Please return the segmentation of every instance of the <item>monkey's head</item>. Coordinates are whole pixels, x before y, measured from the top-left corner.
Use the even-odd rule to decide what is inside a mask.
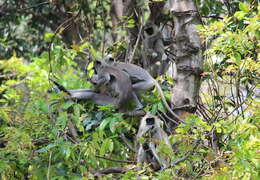
[[[96,73],[98,73],[102,67],[102,66],[107,65],[109,65],[113,63],[114,61],[115,63],[115,60],[111,54],[110,54],[106,56],[102,59],[97,59],[94,63],[94,69]]]
[[[113,64],[111,63],[115,62],[115,60],[111,54],[107,55],[104,59],[104,61],[108,64]]]
[[[99,72],[101,71],[99,70],[101,70],[103,65],[105,65],[105,62],[101,59],[97,59],[96,61],[95,59],[94,66],[95,67],[93,67],[96,74]]]
[[[112,74],[106,73],[104,74],[100,73],[98,74],[94,74],[91,79],[91,84],[92,82],[95,86],[99,87],[105,85],[105,86],[109,85],[112,86],[114,85],[116,81],[116,77]]]
[[[147,36],[152,36],[158,32],[158,27],[153,23],[149,22],[145,25],[144,30],[144,35]]]

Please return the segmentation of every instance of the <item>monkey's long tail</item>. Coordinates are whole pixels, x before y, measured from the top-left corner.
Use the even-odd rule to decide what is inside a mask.
[[[57,86],[59,90],[64,92],[68,94],[69,95],[71,95],[71,93],[63,86],[57,82],[52,79],[49,80],[51,81]]]
[[[156,80],[154,80],[155,82],[155,86],[159,92],[160,95],[162,99],[163,103],[168,111],[173,115],[173,117],[177,119],[183,123],[185,123],[185,121],[180,118],[177,114],[173,112],[171,108],[169,106],[167,102],[163,92],[160,86]],[[179,124],[179,123],[171,119],[171,121],[172,121],[177,124]]]

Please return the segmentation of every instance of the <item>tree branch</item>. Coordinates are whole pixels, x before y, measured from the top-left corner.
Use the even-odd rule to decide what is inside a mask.
[[[116,162],[121,163],[133,164],[137,162],[134,161],[120,160],[113,159],[106,157],[98,155],[95,155],[95,157],[107,160]]]

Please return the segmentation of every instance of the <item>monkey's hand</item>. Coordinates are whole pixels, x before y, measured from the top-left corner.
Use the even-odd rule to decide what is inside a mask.
[[[94,84],[95,86],[97,84],[98,80],[98,75],[94,74],[91,79],[90,82]]]
[[[150,48],[146,49],[147,56],[148,55],[149,55],[153,57],[154,58],[158,56],[158,54],[154,49]]]
[[[100,77],[97,75],[93,75],[92,79],[91,80],[92,83],[98,88],[102,87],[101,86],[106,84],[107,82],[106,78],[104,77]]]
[[[152,58],[156,58],[158,55],[158,53],[154,52],[152,54]]]

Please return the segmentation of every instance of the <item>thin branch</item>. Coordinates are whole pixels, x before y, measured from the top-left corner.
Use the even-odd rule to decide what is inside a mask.
[[[137,162],[134,161],[120,160],[113,159],[106,157],[98,155],[95,155],[95,157],[107,160],[115,162],[122,163],[133,164]]]
[[[106,27],[105,13],[105,9],[103,5],[101,0],[97,1],[99,2],[99,6],[101,6],[102,10],[102,18],[103,22],[102,20],[103,24],[103,37],[101,38],[103,38],[102,42],[103,40],[102,53],[102,57],[104,57],[105,46],[106,40],[106,36],[105,38],[106,34],[106,30],[105,25]]]
[[[163,116],[158,110],[158,114],[161,119],[164,123],[164,124],[166,127],[168,133],[171,134],[171,130],[168,124],[167,123],[166,118],[165,120],[165,116],[164,118]]]
[[[78,13],[74,16],[71,17],[58,26],[54,33],[54,34],[48,47],[48,58],[50,65],[49,63],[50,69],[49,76],[52,71],[51,58],[51,47],[54,40],[54,39],[58,33],[60,29],[65,26],[65,29],[70,26],[70,24],[66,25],[66,27],[65,24],[69,23],[73,20],[75,19],[80,15],[81,9],[80,9]]]
[[[14,12],[23,13],[27,12],[27,10],[29,10],[33,8],[39,7],[40,6],[49,4],[49,2],[44,2],[40,3],[34,6],[23,8],[18,8],[20,9],[16,8],[5,8],[7,9],[1,8],[0,11],[1,16],[2,14],[4,15],[6,13],[10,13]]]
[[[47,180],[50,180],[50,175],[51,163],[52,155],[52,151],[50,151],[49,160],[48,167],[47,176]]]
[[[225,119],[229,116],[231,115],[240,107],[247,101],[247,98],[251,95],[249,94],[245,99],[232,110],[233,111],[229,113],[225,118]],[[254,87],[250,88],[249,93],[251,91],[252,92],[256,86],[252,86]]]
[[[168,116],[165,112],[161,111],[160,111],[167,119],[177,125],[179,125],[179,123]],[[185,124],[187,123],[179,118],[176,119],[180,120],[180,121]]]
[[[71,134],[75,140],[76,143],[80,143],[80,140],[78,138],[78,134],[76,129],[74,125],[71,120],[68,120],[68,127],[70,131]]]
[[[171,165],[165,168],[161,169],[162,170],[168,169],[173,167],[184,161],[188,159],[190,155],[192,155],[195,151],[199,144],[200,139],[199,141],[198,139],[195,143],[195,145],[193,149],[191,150],[193,151],[191,151],[186,155],[178,160],[172,163],[171,164]]]
[[[109,168],[100,170],[91,171],[91,172],[95,177],[99,177],[103,175],[118,173],[124,173],[129,169],[122,167],[111,167],[113,168]]]
[[[18,9],[18,11],[21,10],[27,10],[39,7],[40,6],[49,4],[49,1],[45,2],[43,2],[33,6],[25,8]]]
[[[42,137],[44,138],[34,139],[33,138],[32,142],[35,146],[39,146],[49,142],[51,140],[48,138],[46,138]]]
[[[126,117],[136,117],[143,116],[147,113],[145,111],[141,110],[136,110],[132,111],[128,111],[123,114],[125,118]]]
[[[213,18],[221,20],[224,19],[223,17],[212,15],[208,16],[200,16],[203,18]]]
[[[137,39],[132,53],[129,59],[129,63],[132,63],[135,52],[140,40],[142,32],[143,26],[143,22],[140,27]]]
[[[19,74],[17,73],[12,73],[8,74],[0,75],[0,78],[8,79],[14,77],[15,77]]]
[[[123,141],[128,147],[128,148],[134,152],[136,152],[135,148],[130,144],[124,134],[125,133],[121,133],[120,136]]]

